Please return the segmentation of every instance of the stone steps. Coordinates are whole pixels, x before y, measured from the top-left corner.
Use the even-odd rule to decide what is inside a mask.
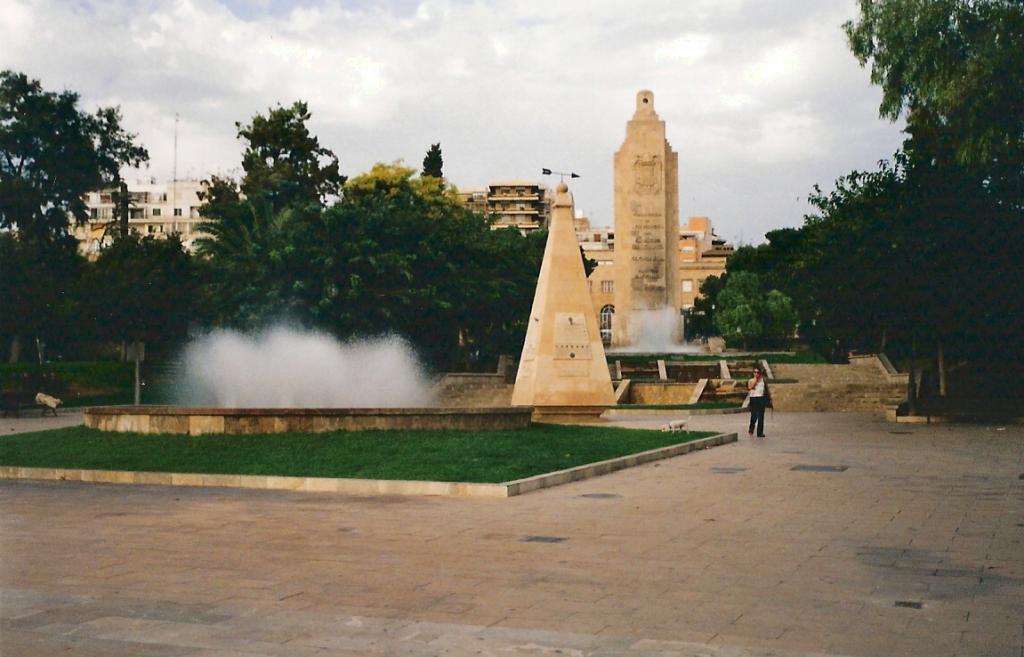
[[[772,367],[776,378],[797,381],[789,384],[779,383],[771,386],[774,408],[785,411],[859,411],[882,412],[888,407],[899,403],[905,399],[906,386],[885,371],[884,365],[875,357],[854,358],[848,365],[814,364],[779,364]]]

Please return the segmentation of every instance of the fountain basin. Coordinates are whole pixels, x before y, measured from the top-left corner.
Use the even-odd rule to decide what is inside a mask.
[[[148,406],[115,406],[86,408],[84,412],[85,426],[103,431],[155,434],[238,434],[370,430],[443,429],[489,431],[521,429],[529,426],[532,411],[531,407],[473,408],[333,408],[321,409],[299,408],[212,408],[152,405]]]

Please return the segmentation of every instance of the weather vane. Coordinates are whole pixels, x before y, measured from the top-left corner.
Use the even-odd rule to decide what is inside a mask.
[[[570,179],[580,178],[581,176],[574,172],[568,172],[554,171],[548,168],[542,168],[542,175],[560,175],[560,182],[564,182],[566,176],[570,177]]]

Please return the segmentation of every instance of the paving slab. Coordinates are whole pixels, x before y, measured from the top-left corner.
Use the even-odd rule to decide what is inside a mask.
[[[883,419],[866,415],[777,413],[768,417],[768,439],[747,438],[744,416],[706,416],[689,419],[690,428],[742,432],[737,443],[505,500],[386,496],[361,497],[319,493],[17,481],[0,482],[0,655],[178,655],[217,657],[264,655],[554,655],[607,656],[1010,655],[1021,657],[1024,640],[1024,426],[922,425],[896,435]],[[627,421],[634,426],[661,426],[663,417]]]
[[[84,420],[83,412],[79,409],[65,409],[61,408],[56,416],[48,412],[44,415],[39,410],[24,410],[18,416],[0,417],[0,437],[7,435],[82,425]]]

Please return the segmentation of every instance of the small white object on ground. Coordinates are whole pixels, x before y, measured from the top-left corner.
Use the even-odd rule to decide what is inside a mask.
[[[36,403],[47,407],[54,410],[62,404],[62,400],[59,399],[41,392],[35,396]]]
[[[682,419],[674,420],[669,422],[662,427],[660,431],[667,432],[684,431],[687,425],[687,421]]]

